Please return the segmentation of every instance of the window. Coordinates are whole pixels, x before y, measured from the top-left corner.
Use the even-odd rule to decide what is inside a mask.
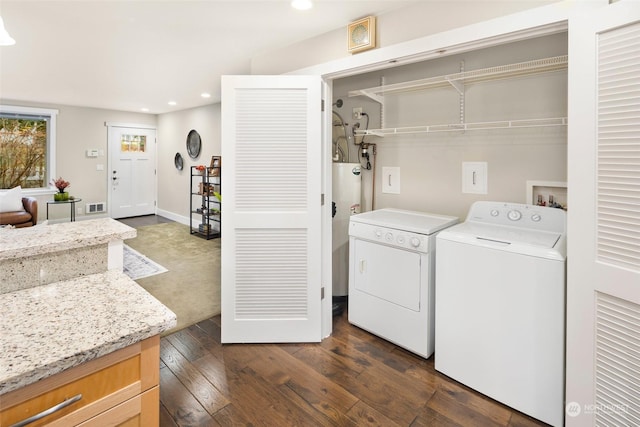
[[[49,184],[55,176],[55,143],[57,110],[12,106],[0,105],[0,189],[9,189],[20,185],[23,189],[42,190],[49,189]]]

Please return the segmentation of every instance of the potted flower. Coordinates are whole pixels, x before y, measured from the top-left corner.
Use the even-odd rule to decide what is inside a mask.
[[[195,170],[194,174],[198,175],[202,175],[206,169],[204,165],[197,165],[199,166],[195,166]]]
[[[57,179],[52,181],[52,184],[58,189],[58,193],[54,193],[54,201],[65,201],[69,200],[69,193],[65,192],[65,189],[70,186],[70,182],[66,181],[61,177]]]

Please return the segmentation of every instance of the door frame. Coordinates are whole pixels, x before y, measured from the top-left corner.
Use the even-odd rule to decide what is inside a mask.
[[[158,133],[156,125],[142,124],[115,122],[105,122],[105,126],[107,129],[107,171],[105,180],[107,187],[107,213],[109,217],[112,217],[112,191],[110,181],[112,175],[108,172],[112,170],[113,166],[111,158],[111,129],[115,127],[127,128],[144,129],[154,130],[156,133],[156,140],[152,148],[155,150],[154,161],[154,168],[156,172],[154,176],[154,199],[156,202],[154,205],[154,214],[157,214],[158,207],[157,204],[157,193],[158,183],[157,176],[158,166],[157,133]]]

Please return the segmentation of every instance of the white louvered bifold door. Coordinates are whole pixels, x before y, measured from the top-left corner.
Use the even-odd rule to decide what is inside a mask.
[[[223,185],[222,234],[222,343],[259,342],[319,342],[321,337],[321,154],[321,79],[314,76],[224,76],[222,80],[222,181]]]
[[[569,44],[569,160],[567,330],[566,426],[640,426],[640,3],[624,0],[581,15],[570,22]]]

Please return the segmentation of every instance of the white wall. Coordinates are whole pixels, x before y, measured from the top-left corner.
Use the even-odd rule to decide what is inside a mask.
[[[464,218],[471,204],[478,199],[526,203],[526,180],[566,181],[567,169],[566,127],[546,128],[476,131],[387,136],[383,138],[368,135],[364,141],[377,144],[375,208],[392,207],[453,215]],[[359,121],[362,129],[366,128],[366,120],[353,120],[352,107],[362,107],[370,116],[369,128],[413,126],[458,123],[460,106],[458,93],[451,87],[385,96],[384,114],[385,124],[381,124],[381,105],[364,96],[348,97],[348,91],[380,85],[382,76],[387,84],[459,72],[462,60],[466,71],[566,54],[567,50],[566,33],[549,36],[371,73],[334,80],[333,101],[343,99],[343,108],[332,107],[351,125]],[[465,90],[465,122],[474,122],[538,118],[567,117],[567,73],[563,71],[527,77],[468,85]],[[488,195],[462,194],[461,189],[461,163],[468,161],[488,162]],[[401,194],[381,194],[382,166],[395,166],[401,168]],[[371,209],[371,170],[363,173],[364,208]],[[351,159],[357,159],[357,146],[350,143]]]
[[[62,177],[71,183],[68,192],[75,197],[83,200],[76,206],[82,208],[82,214],[77,214],[77,219],[94,218],[93,214],[85,216],[85,204],[93,202],[106,202],[108,193],[108,146],[106,122],[128,123],[141,124],[156,126],[156,115],[91,108],[49,104],[43,104],[2,99],[0,103],[4,105],[10,105],[56,109],[60,112],[57,117],[56,162],[56,177]],[[50,219],[54,220],[70,217],[69,207],[65,205],[51,208]],[[39,221],[43,221],[46,217],[46,200],[53,200],[51,195],[37,196],[39,203]],[[86,149],[99,149],[103,154],[96,158],[87,158]],[[96,165],[103,164],[104,170],[98,172]]]
[[[158,214],[186,224],[189,224],[190,179],[190,167],[200,165],[210,166],[211,156],[219,156],[221,152],[220,129],[220,103],[192,109],[158,115]],[[202,149],[199,157],[195,160],[190,158],[186,149],[186,139],[188,134],[193,128],[200,134],[202,142]],[[174,165],[174,160],[176,153],[180,153],[184,160],[184,170],[178,171]]]
[[[516,1],[494,0],[434,0],[421,2],[377,16],[377,47],[383,47],[479,22],[560,1],[561,0],[520,0]],[[264,53],[253,58],[251,64],[252,74],[280,74],[351,56],[347,51],[347,29],[344,27],[284,48]]]

